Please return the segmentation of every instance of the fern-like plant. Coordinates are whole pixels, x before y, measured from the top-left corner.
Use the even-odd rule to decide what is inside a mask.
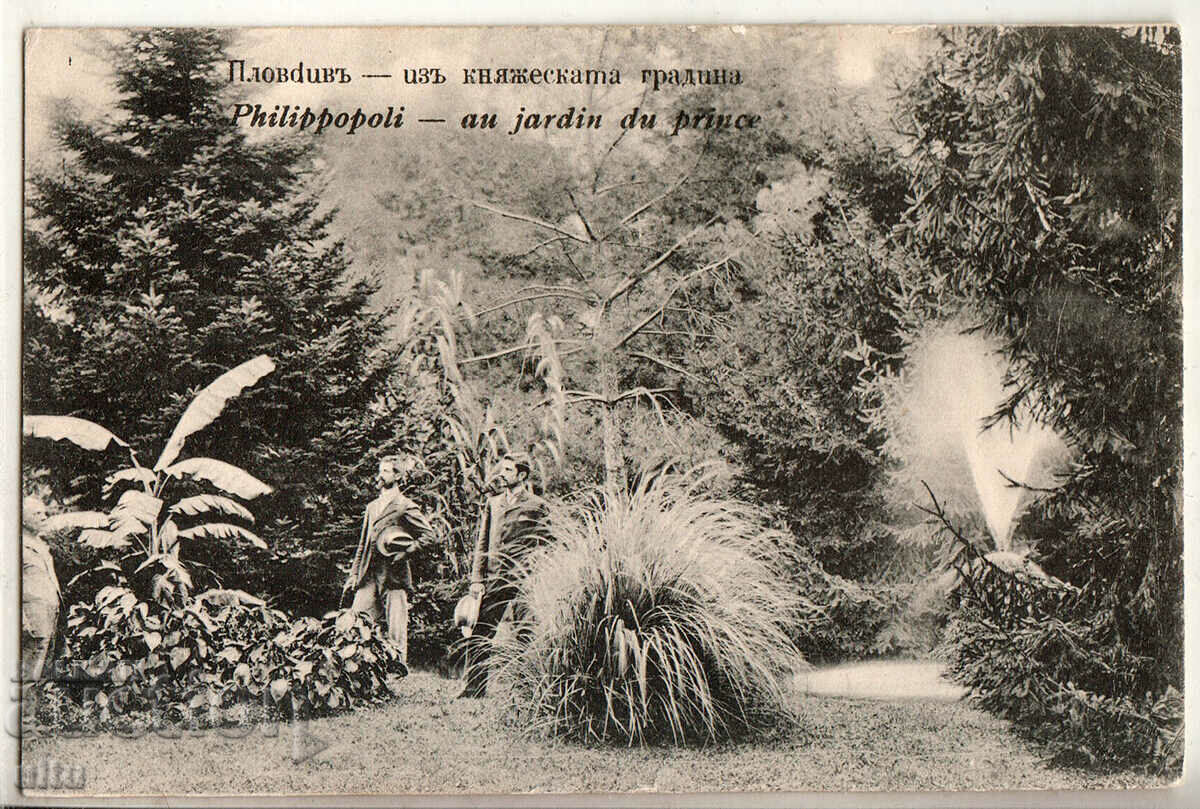
[[[759,514],[743,503],[704,498],[702,474],[650,478],[631,493],[598,492],[582,503],[551,505],[546,529],[553,540],[518,564],[519,593],[514,630],[497,641],[498,682],[519,725],[582,741],[702,743],[726,739],[790,719],[789,686],[793,673],[807,666],[787,635],[801,600],[787,573],[789,541],[777,532],[764,528]]]
[[[249,500],[271,492],[272,488],[239,467],[205,456],[178,460],[187,437],[213,423],[230,400],[276,368],[271,358],[261,355],[230,369],[198,393],[183,413],[153,466],[142,466],[133,447],[107,429],[89,420],[70,416],[26,415],[23,419],[24,436],[69,441],[84,449],[103,452],[114,445],[128,451],[131,464],[107,476],[102,495],[116,503],[107,511],[73,511],[54,516],[46,521],[45,530],[79,530],[79,540],[92,547],[123,549],[134,545],[135,574],[150,569],[151,595],[156,601],[186,596],[193,582],[178,553],[181,543],[204,539],[241,539],[265,549],[266,545],[258,536],[238,523],[208,520],[211,515],[222,515],[253,523],[253,514],[235,498]],[[199,493],[167,502],[171,483],[185,479],[214,486],[221,494]]]

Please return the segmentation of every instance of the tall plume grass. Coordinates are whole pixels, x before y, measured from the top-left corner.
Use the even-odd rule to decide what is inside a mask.
[[[789,685],[794,671],[808,667],[787,635],[800,601],[788,572],[790,537],[763,527],[761,516],[745,503],[703,497],[704,476],[700,472],[644,482],[632,494],[596,492],[580,502],[553,504],[545,526],[552,541],[527,557],[519,569],[520,586],[514,631],[497,643],[498,679],[508,696],[511,715],[521,726],[585,742],[690,743],[718,741],[791,720]]]

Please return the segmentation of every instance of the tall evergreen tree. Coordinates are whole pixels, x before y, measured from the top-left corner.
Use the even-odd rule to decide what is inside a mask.
[[[63,160],[26,178],[23,411],[81,416],[104,424],[144,453],[159,445],[195,391],[223,371],[261,353],[274,358],[278,372],[231,405],[210,430],[191,439],[191,451],[220,456],[274,485],[277,494],[258,504],[260,532],[274,552],[197,547],[189,554],[222,574],[223,581],[278,596],[285,605],[327,609],[341,584],[331,565],[352,541],[378,453],[400,440],[420,440],[396,431],[395,401],[381,398],[392,364],[381,345],[386,314],[367,308],[374,283],[350,278],[344,246],[328,236],[332,213],[322,212],[310,178],[311,140],[280,137],[252,143],[231,121],[222,69],[230,35],[221,31],[190,30],[135,30],[112,48],[119,99],[113,116],[96,122],[65,114],[54,125]],[[68,447],[26,444],[25,470],[50,466],[60,496],[98,497],[102,463],[74,455]]]
[[[1012,395],[996,419],[1016,419],[1028,410],[1060,432],[1077,453],[1069,475],[1034,507],[1031,541],[1045,570],[1079,588],[1070,615],[1059,609],[1054,621],[1095,642],[1098,676],[1077,672],[1045,687],[1051,695],[1034,711],[1035,697],[1017,699],[1049,737],[1066,737],[1065,716],[1076,721],[1076,703],[1060,697],[1075,687],[1093,701],[1135,699],[1182,686],[1182,226],[1181,53],[1177,29],[1059,28],[992,28],[952,31],[942,51],[904,96],[899,120],[911,127],[911,207],[897,234],[941,272],[940,279],[979,303],[1012,362]],[[1092,750],[1107,750],[1106,726],[1090,717]],[[1115,726],[1134,726],[1124,713]]]

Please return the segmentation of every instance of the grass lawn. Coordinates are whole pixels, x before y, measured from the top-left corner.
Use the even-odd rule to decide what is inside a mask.
[[[1134,775],[1101,775],[1047,768],[1030,748],[1005,730],[1007,724],[960,703],[917,701],[886,702],[797,695],[800,727],[777,737],[700,749],[589,748],[524,738],[500,722],[497,700],[454,700],[460,683],[417,672],[402,683],[403,695],[390,705],[308,723],[308,731],[327,746],[304,759],[294,760],[301,735],[284,725],[271,737],[258,728],[243,738],[225,738],[213,732],[170,739],[152,735],[131,739],[107,736],[26,739],[23,743],[24,764],[49,759],[86,768],[86,794],[402,793],[475,792],[774,791],[1061,789],[1167,786],[1165,782]]]

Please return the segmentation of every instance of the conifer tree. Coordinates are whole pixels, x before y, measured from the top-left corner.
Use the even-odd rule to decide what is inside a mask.
[[[333,564],[352,541],[377,455],[399,440],[419,440],[396,429],[395,409],[381,398],[392,363],[381,347],[386,313],[368,308],[374,282],[349,277],[347,253],[329,232],[332,214],[323,210],[309,176],[313,146],[308,138],[278,137],[252,143],[231,121],[224,70],[229,34],[210,30],[134,30],[112,47],[118,101],[111,116],[95,122],[64,113],[54,124],[62,160],[27,177],[25,256],[23,411],[81,416],[103,424],[147,452],[160,443],[195,391],[221,372],[262,353],[276,361],[278,372],[232,405],[209,430],[193,439],[196,453],[212,452],[270,482],[277,494],[259,503],[257,528],[274,553],[214,548],[206,562],[229,584],[281,598],[284,606],[328,609],[341,584]],[[26,442],[25,472],[49,466],[59,497],[98,497],[102,462],[80,457],[63,446],[40,447]]]
[[[1117,743],[1098,706],[1113,705],[1114,726],[1136,728],[1127,703],[1182,688],[1183,613],[1182,448],[1182,68],[1177,28],[1002,28],[950,31],[942,52],[904,96],[899,120],[911,125],[911,207],[897,235],[941,270],[941,280],[979,303],[1012,362],[1011,397],[995,415],[1000,424],[1030,412],[1063,435],[1077,455],[1068,473],[1052,491],[1039,492],[1029,525],[1037,559],[1049,573],[1079,589],[1069,612],[1060,608],[1043,628],[1046,639],[1058,632],[1072,639],[1070,648],[1101,673],[1088,676],[1081,666],[1038,684],[1053,699],[1013,698],[1013,674],[1000,654],[979,655],[978,670],[997,675],[991,703],[1027,713],[1025,721],[1050,738],[1069,739],[1068,725],[1081,724],[1076,750],[1108,760],[1137,755],[1166,759],[1157,742],[1151,750],[1140,735]]]

